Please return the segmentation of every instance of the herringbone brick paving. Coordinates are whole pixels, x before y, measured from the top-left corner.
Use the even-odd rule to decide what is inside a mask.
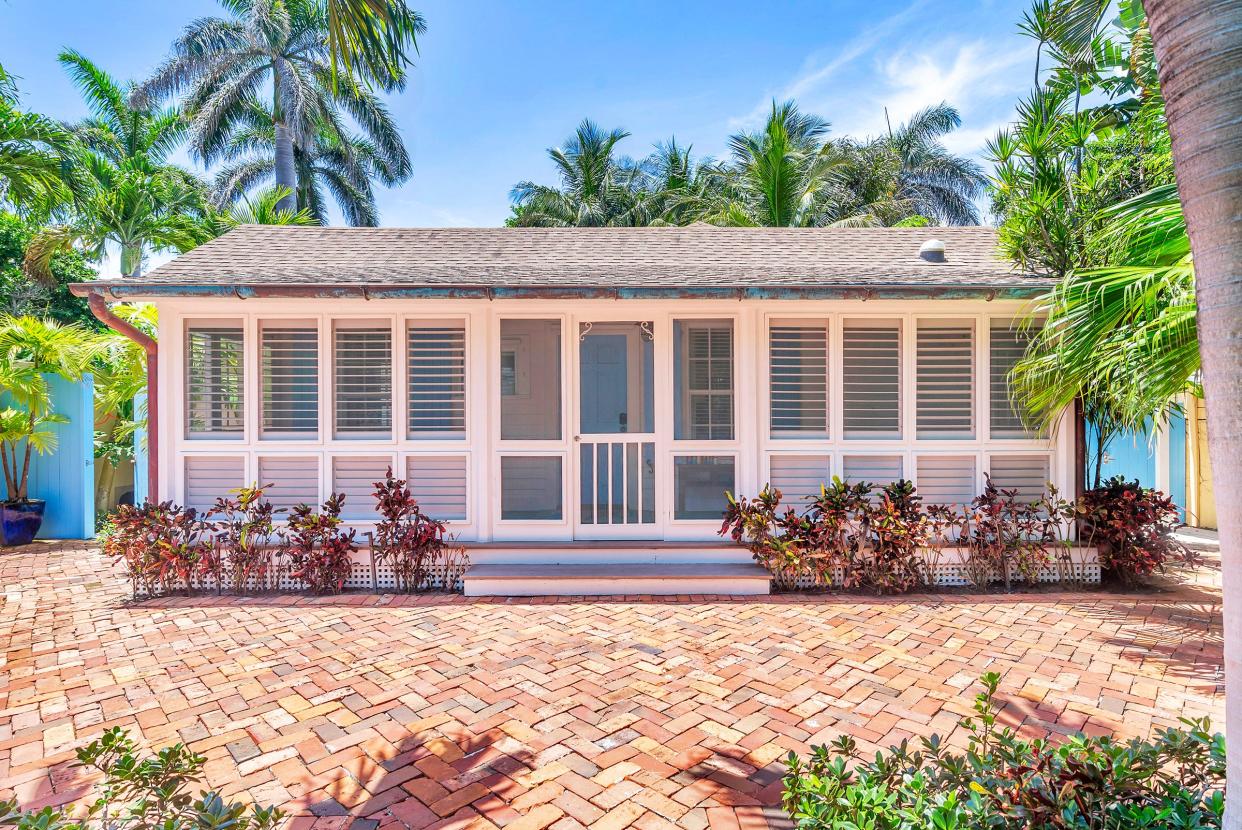
[[[985,670],[1003,673],[1004,719],[1031,733],[1081,731],[1144,734],[1189,715],[1221,715],[1219,590],[1201,580],[1161,592],[909,597],[893,600],[822,596],[489,600],[439,596],[199,597],[129,603],[125,580],[92,547],[62,542],[0,553],[4,661],[0,705],[0,794],[30,806],[72,802],[90,786],[72,762],[74,749],[114,724],[126,727],[152,747],[183,740],[207,757],[207,782],[231,796],[284,805],[295,815],[291,830],[415,830],[426,827],[624,830],[756,828],[783,824],[778,806],[783,756],[849,732],[867,749],[935,732],[948,735],[973,698],[972,682]]]

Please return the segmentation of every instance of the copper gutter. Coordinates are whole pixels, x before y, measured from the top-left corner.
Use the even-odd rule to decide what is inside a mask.
[[[89,307],[95,317],[112,329],[124,335],[142,347],[146,355],[147,367],[147,433],[148,450],[147,454],[148,498],[155,503],[159,497],[158,476],[159,464],[158,441],[158,346],[156,341],[133,325],[114,314],[109,308],[101,293],[91,291],[87,298]]]

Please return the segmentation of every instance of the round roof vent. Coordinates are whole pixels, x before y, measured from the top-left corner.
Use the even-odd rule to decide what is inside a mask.
[[[919,252],[919,256],[926,261],[933,262],[946,262],[944,241],[937,239],[929,239],[920,246]]]

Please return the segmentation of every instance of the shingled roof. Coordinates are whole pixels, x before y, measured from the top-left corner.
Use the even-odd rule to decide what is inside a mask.
[[[81,284],[76,293],[105,289],[115,296],[212,294],[217,288],[242,294],[294,295],[313,289],[328,295],[411,296],[416,294],[466,296],[476,291],[491,296],[608,296],[683,296],[729,292],[804,295],[826,290],[904,289],[926,295],[987,293],[1026,297],[1048,288],[1048,278],[1017,272],[997,251],[995,229],[981,227],[848,229],[724,228],[707,225],[670,228],[416,228],[287,227],[244,225],[138,278]],[[935,262],[920,258],[919,247],[931,237],[945,242],[945,261]]]

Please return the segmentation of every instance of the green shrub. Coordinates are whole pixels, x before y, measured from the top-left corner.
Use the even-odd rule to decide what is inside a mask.
[[[22,811],[15,801],[0,801],[0,826],[28,830],[276,830],[285,816],[279,809],[225,802],[216,792],[203,791],[196,797],[190,791],[191,786],[201,781],[205,758],[178,744],[161,750],[152,757],[139,759],[136,745],[122,729],[112,728],[100,738],[77,752],[78,764],[98,771],[102,776],[97,798],[78,809],[49,807],[34,811]]]
[[[790,753],[783,804],[798,828],[805,830],[958,830],[985,828],[1000,830],[1188,830],[1220,827],[1224,804],[1224,736],[1210,733],[1209,720],[1184,720],[1187,730],[1162,730],[1152,739],[1127,741],[1076,735],[1060,742],[1020,739],[1011,728],[997,728],[996,673],[983,676],[984,691],[975,698],[976,715],[959,722],[970,736],[965,752],[953,752],[938,735],[921,741],[921,749],[912,750],[906,741],[866,761],[848,735],[828,746],[815,747],[806,761]]]

